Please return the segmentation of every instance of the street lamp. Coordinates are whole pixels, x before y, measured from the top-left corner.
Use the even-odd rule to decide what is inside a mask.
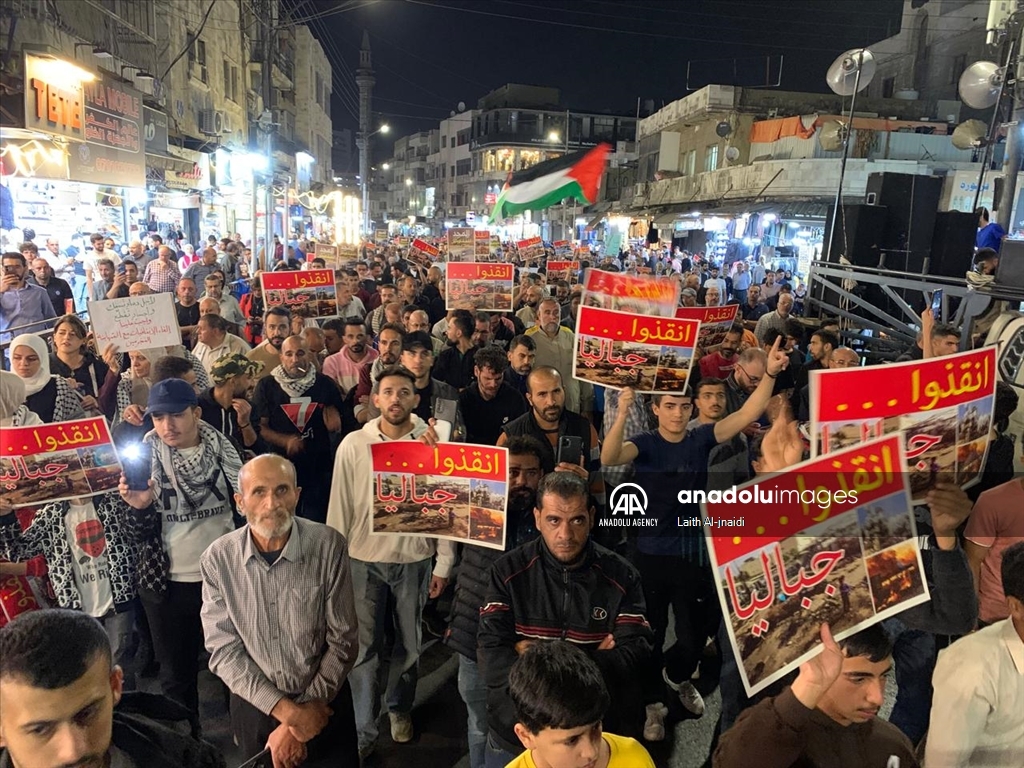
[[[410,186],[412,185],[412,181],[410,178],[406,178],[404,183],[405,183],[406,186]]]
[[[369,201],[368,196],[369,172],[368,168],[364,168],[361,161],[360,183],[363,212],[363,231],[364,235],[369,235],[370,221]],[[358,136],[356,144],[362,158],[368,148],[369,140],[374,136],[378,134],[387,134],[390,130],[389,124],[384,123],[376,130],[367,134]]]
[[[389,163],[383,163],[382,165],[382,169],[386,171],[391,169],[389,168],[391,167]]]

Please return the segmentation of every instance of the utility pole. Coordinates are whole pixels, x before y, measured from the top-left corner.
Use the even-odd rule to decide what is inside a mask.
[[[1021,133],[1024,128],[1024,100],[1018,90],[1019,84],[1024,83],[1024,63],[1020,54],[1024,40],[1024,24],[1017,23],[1008,25],[1010,33],[1017,36],[1018,40],[1016,61],[1010,58],[1004,77],[1014,79],[1009,85],[1012,110],[1012,117],[1008,127],[1004,159],[1004,173],[1002,190],[998,202],[998,208],[995,212],[995,219],[1011,236],[1015,229],[1015,217],[1014,206],[1018,175],[1024,154]],[[1018,14],[1022,3],[1018,1]],[[999,108],[998,102],[995,109]]]

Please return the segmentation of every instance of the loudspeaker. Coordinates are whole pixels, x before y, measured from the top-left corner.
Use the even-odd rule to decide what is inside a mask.
[[[1011,287],[1024,290],[1024,240],[1016,240],[1004,239],[1000,248],[999,262],[995,274],[995,285],[1002,287]]]
[[[915,271],[904,267],[908,267],[920,260],[923,267],[923,257],[930,251],[943,180],[939,177],[882,172],[868,175],[866,203],[887,206],[888,214],[882,237],[882,250],[908,252],[907,258],[897,258],[894,264],[886,264],[887,267],[904,271]]]
[[[834,205],[829,211],[824,242],[828,243],[826,261],[838,264],[840,255],[845,255],[849,261],[858,266],[875,267],[879,266],[883,234],[887,218],[887,208],[881,205],[845,204],[840,212],[834,234],[832,228]],[[845,225],[845,244],[843,235]]]
[[[944,211],[937,213],[930,254],[928,274],[951,277],[962,277],[971,270],[979,218],[972,212]]]
[[[652,224],[648,231],[646,238],[647,245],[658,243],[660,239],[659,234],[657,227]]]

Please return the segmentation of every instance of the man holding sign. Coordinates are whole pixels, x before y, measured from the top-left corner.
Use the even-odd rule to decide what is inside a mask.
[[[919,765],[912,744],[895,726],[877,717],[884,700],[886,680],[893,668],[892,644],[884,630],[876,624],[836,644],[827,623],[821,626],[822,651],[800,666],[798,678],[781,695],[763,701],[748,711],[723,736],[713,759],[714,768],[744,767],[751,765],[751,754],[757,754],[756,764],[765,768],[780,768],[797,765],[830,766],[837,768],[864,768],[868,766],[914,768]]]
[[[673,516],[658,516],[657,526],[642,529],[637,539],[636,565],[641,572],[654,639],[656,677],[647,681],[648,727],[656,733],[658,724],[657,709],[665,681],[677,694],[685,709],[698,716],[704,713],[704,701],[690,681],[704,647],[707,633],[706,604],[714,599],[702,529],[677,527],[677,520],[701,515],[697,504],[680,505],[676,497],[680,490],[702,490],[708,486],[708,456],[717,445],[730,441],[764,412],[772,395],[775,379],[788,366],[789,358],[780,348],[781,340],[777,339],[768,357],[766,374],[740,409],[722,419],[687,430],[692,410],[692,394],[654,394],[654,410],[659,429],[623,440],[626,418],[635,395],[629,388],[619,395],[619,415],[603,443],[601,458],[603,466],[633,463],[636,483],[646,491],[649,510],[656,514],[663,510],[673,510]],[[667,629],[669,604],[673,606],[677,642],[661,656]]]

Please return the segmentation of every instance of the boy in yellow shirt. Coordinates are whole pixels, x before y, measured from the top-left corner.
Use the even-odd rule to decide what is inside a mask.
[[[510,694],[516,710],[517,721],[514,730],[526,750],[505,768],[655,768],[648,751],[634,739],[602,732],[602,720],[610,704],[610,698],[599,668],[583,651],[564,641],[545,641],[532,644],[514,663],[509,674]]]

